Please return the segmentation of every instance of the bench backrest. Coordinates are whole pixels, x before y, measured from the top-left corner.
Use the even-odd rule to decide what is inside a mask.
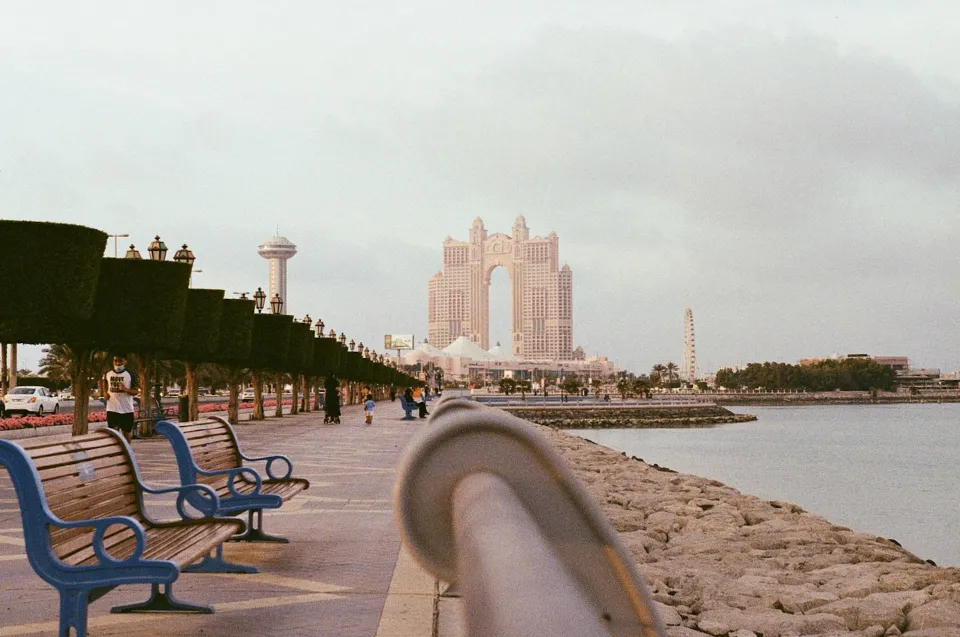
[[[243,466],[236,437],[231,427],[220,419],[211,418],[175,424],[164,423],[177,429],[182,433],[182,438],[173,435],[167,436],[173,446],[177,461],[182,484],[202,483],[211,486],[219,496],[229,495],[228,480],[226,476],[206,476],[197,474],[193,466],[206,471],[220,470]],[[164,428],[160,427],[157,432],[164,433]]]
[[[50,514],[66,521],[86,520],[111,516],[128,516],[143,521],[139,477],[129,448],[121,436],[109,430],[104,429],[84,436],[49,436],[17,444],[0,440],[0,462],[8,468],[19,498],[28,555],[47,555],[46,545],[66,564],[78,564],[94,555],[92,545],[93,530],[89,527],[70,529],[47,527]],[[107,547],[121,543],[134,535],[127,527],[117,527],[104,542]]]

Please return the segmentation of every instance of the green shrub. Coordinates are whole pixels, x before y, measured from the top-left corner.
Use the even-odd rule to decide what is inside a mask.
[[[215,362],[243,367],[248,365],[250,359],[253,333],[255,301],[247,299],[224,299],[222,303],[219,333],[216,350],[211,357],[211,362]]]
[[[102,259],[108,235],[100,230],[72,224],[14,220],[0,220],[0,245],[4,255],[4,270],[0,285],[0,342],[39,343],[62,342],[76,327],[76,321],[89,319],[92,315]]]
[[[280,314],[254,314],[253,332],[249,365],[252,369],[263,370],[286,371],[287,358],[290,342],[290,336],[293,325],[292,316]]]
[[[69,342],[75,342],[98,346],[103,349],[144,353],[162,350],[174,350],[179,347],[184,323],[191,266],[169,261],[162,261],[104,258],[101,265],[94,312],[90,320],[83,325]]]
[[[224,290],[200,289],[188,289],[183,332],[179,346],[176,351],[168,352],[170,358],[195,362],[207,362],[215,355],[218,346],[224,294]]]

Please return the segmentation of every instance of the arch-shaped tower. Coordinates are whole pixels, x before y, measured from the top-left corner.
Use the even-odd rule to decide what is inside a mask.
[[[553,231],[545,238],[538,236],[531,238],[524,217],[518,215],[510,234],[488,232],[479,216],[470,228],[468,241],[457,241],[448,236],[443,242],[443,268],[428,281],[428,303],[429,341],[439,348],[445,347],[463,335],[484,349],[489,349],[489,290],[491,271],[503,266],[508,272],[511,288],[511,340],[509,351],[520,360],[569,360],[573,354],[572,319],[572,271],[568,265],[559,268],[559,238]]]

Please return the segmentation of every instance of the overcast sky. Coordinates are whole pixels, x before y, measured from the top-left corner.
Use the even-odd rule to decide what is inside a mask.
[[[590,354],[606,354],[634,372],[683,357],[683,308],[694,310],[700,368],[852,352],[908,356],[916,367],[960,368],[960,257],[960,10],[954,1],[718,1],[557,0],[282,2],[251,0],[138,2],[5,0],[0,6],[0,216],[71,222],[129,235],[141,252],[157,232],[173,248],[186,241],[197,255],[195,285],[237,291],[267,287],[267,264],[255,254],[258,243],[278,230],[300,248],[289,264],[289,311],[314,316],[379,350],[384,332],[426,334],[426,279],[440,268],[442,239],[465,239],[474,216],[482,216],[489,231],[508,232],[516,215],[524,214],[532,234],[559,233],[562,260],[574,270],[574,340]],[[493,277],[491,340],[508,341],[508,283],[502,268]],[[39,348],[22,348],[21,363],[35,369]]]

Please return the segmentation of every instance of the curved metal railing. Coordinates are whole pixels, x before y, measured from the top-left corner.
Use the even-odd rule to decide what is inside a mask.
[[[531,635],[664,637],[665,633],[633,560],[608,521],[561,457],[530,424],[504,412],[464,399],[445,398],[435,407],[431,419],[404,452],[394,494],[395,511],[403,539],[420,563],[436,578],[457,584],[464,601],[467,630],[471,637],[526,637]]]

